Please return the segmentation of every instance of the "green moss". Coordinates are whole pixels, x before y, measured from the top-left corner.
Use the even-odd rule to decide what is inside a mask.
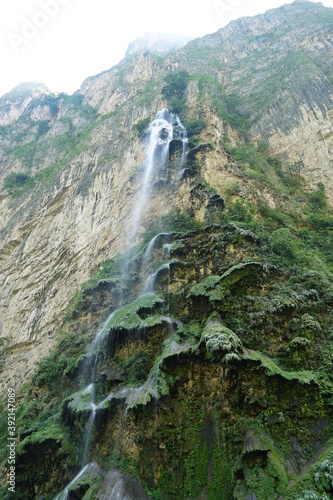
[[[288,500],[300,500],[329,499],[332,492],[333,484],[333,448],[330,441],[330,446],[325,450],[317,461],[312,465],[309,468],[301,477],[297,478],[292,485],[287,491],[285,498]]]
[[[217,440],[214,442],[213,453],[213,462],[212,479],[208,482],[207,493],[207,499],[212,500],[228,499],[232,498],[233,472],[228,455],[228,451],[225,445]]]
[[[216,359],[220,359],[221,355],[225,354],[225,355],[221,362],[229,362],[233,360],[239,360],[243,349],[242,343],[236,334],[224,326],[217,322],[210,321],[204,329],[202,335],[202,341],[205,343],[207,351],[211,358]]]
[[[280,376],[288,380],[294,380],[299,382],[303,384],[309,384],[316,381],[316,376],[314,372],[304,370],[296,372],[289,372],[281,369],[274,361],[263,354],[257,351],[246,349],[243,354],[243,360],[259,361],[262,367],[265,368],[268,376]]]
[[[262,264],[255,262],[251,262],[247,263],[241,264],[232,267],[225,272],[221,277],[212,275],[206,278],[198,284],[192,286],[186,298],[193,296],[196,297],[201,296],[209,298],[210,301],[222,301],[230,287],[240,283],[245,280],[254,281],[257,277],[262,268]]]
[[[56,441],[60,443],[65,439],[66,435],[65,428],[55,421],[52,416],[41,428],[31,434],[21,441],[17,447],[17,454],[24,452],[24,448],[28,445],[38,445],[43,442],[48,440],[52,440]]]
[[[152,311],[156,306],[161,305],[164,301],[153,293],[149,293],[139,297],[130,304],[116,311],[112,316],[105,329],[117,328],[120,329],[133,330],[139,328],[143,328],[146,326],[152,326],[157,324],[161,324],[161,320],[157,317],[147,319],[147,323],[146,325],[145,320],[140,317],[140,312],[147,310]]]
[[[63,402],[70,401],[68,407],[76,412],[91,411],[91,406],[94,401],[94,397],[92,385],[88,387],[83,389],[67,397]]]
[[[274,441],[257,426],[252,429],[247,431],[244,443],[243,453],[235,465],[235,475],[238,479],[234,493],[235,498],[241,498],[248,493],[254,493],[258,500],[264,500],[267,498],[275,498],[279,495],[284,495],[288,482],[286,470],[286,462],[282,454],[274,445]]]
[[[262,264],[255,262],[247,262],[249,263],[240,264],[232,267],[225,272],[221,277],[221,281],[223,285],[229,287],[239,282],[245,278],[251,278],[256,275],[260,272],[262,268]]]
[[[221,280],[221,277],[212,275],[207,277],[203,281],[198,284],[194,285],[190,288],[190,292],[188,293],[187,298],[189,298],[192,296],[196,297],[200,296],[209,297],[211,292]]]

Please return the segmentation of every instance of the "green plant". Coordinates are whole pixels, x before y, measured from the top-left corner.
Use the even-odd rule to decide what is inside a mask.
[[[207,123],[204,120],[200,119],[194,119],[196,120],[191,120],[185,123],[185,124],[187,131],[189,137],[195,136],[195,135],[200,133],[203,129],[207,127]]]
[[[173,111],[179,114],[183,114],[185,107],[185,91],[190,80],[190,76],[185,70],[168,73],[165,79],[165,84],[162,89],[162,94],[168,101],[170,106]]]
[[[5,178],[4,183],[3,189],[8,189],[11,195],[16,193],[30,188],[34,185],[34,181],[33,177],[32,177],[27,174],[22,172],[23,173],[10,174]]]
[[[138,122],[135,126],[136,130],[137,130],[139,135],[143,135],[142,134],[147,128],[151,121],[149,117],[147,118],[142,120]]]

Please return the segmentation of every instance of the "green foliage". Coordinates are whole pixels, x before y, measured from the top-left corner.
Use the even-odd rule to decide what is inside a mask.
[[[148,354],[143,351],[133,355],[125,360],[120,366],[125,371],[125,375],[126,383],[130,385],[136,385],[142,383],[147,379],[149,374],[150,358]]]
[[[221,355],[225,355],[222,361],[240,360],[240,356],[243,350],[242,343],[236,334],[227,328],[216,322],[210,322],[204,329],[202,335],[202,340],[205,342],[207,351],[212,359],[220,359]],[[234,354],[231,358],[230,354]]]
[[[301,180],[301,172],[303,168],[304,170],[304,162],[301,160],[300,160],[293,162],[289,162],[286,164],[286,168],[288,171],[291,177],[295,175],[298,179],[298,184],[300,184]]]
[[[82,349],[88,340],[82,337],[78,337],[73,333],[63,334],[55,348],[51,353],[51,354],[39,362],[34,381],[37,386],[46,386],[52,393],[57,394],[60,386],[62,384],[66,387],[76,372],[83,352]]]
[[[250,262],[233,266],[224,273],[223,273],[221,277],[212,275],[207,277],[201,282],[192,286],[186,298],[203,296],[209,298],[210,301],[222,301],[228,293],[230,287],[232,287],[236,284],[241,285],[243,282],[256,280],[262,268],[262,264],[255,262]]]
[[[258,149],[255,145],[249,145],[240,143],[235,147],[226,146],[224,142],[225,150],[230,154],[234,162],[242,166],[248,165],[252,170],[259,171],[267,169],[267,161],[264,154],[262,150]]]
[[[197,297],[200,296],[210,296],[210,293],[216,286],[221,280],[221,277],[212,275],[206,278],[201,282],[192,286],[188,295],[187,294],[188,299],[191,296]]]
[[[213,447],[213,469],[211,481],[209,483],[207,489],[207,495],[210,500],[228,499],[232,497],[233,474],[232,467],[230,463],[230,458],[228,455],[228,450],[225,444],[217,437]]]
[[[324,184],[320,182],[316,185],[318,186],[316,191],[310,194],[309,199],[309,203],[313,208],[314,209],[322,209],[326,207],[327,203],[327,196],[325,192],[325,188]]]
[[[317,380],[314,373],[310,371],[305,370],[297,372],[288,372],[278,367],[276,363],[271,359],[261,353],[257,351],[247,350],[243,355],[243,359],[254,361],[260,361],[261,366],[265,368],[268,376],[280,376],[288,380],[294,380],[299,382],[303,384],[309,384]]]
[[[248,223],[252,222],[254,218],[253,219],[254,208],[252,204],[241,199],[237,199],[234,203],[230,203],[228,207],[228,213],[223,216],[224,221],[232,221],[240,223],[244,222]]]
[[[147,118],[142,120],[138,122],[135,126],[136,129],[139,135],[141,136],[145,130],[146,130],[150,123],[150,119],[149,117]]]
[[[176,71],[168,73],[165,79],[165,84],[162,90],[162,94],[168,101],[169,105],[173,111],[180,115],[184,113],[185,107],[185,91],[190,80],[190,75],[185,71]]]
[[[155,316],[145,321],[140,316],[140,312],[147,310],[151,311],[159,305],[163,303],[162,299],[151,293],[149,293],[139,297],[130,304],[116,311],[112,316],[106,328],[109,329],[114,328],[118,329],[131,330],[139,328],[151,327],[162,322],[160,316]]]
[[[168,99],[175,97],[179,99],[182,99],[190,79],[190,75],[185,71],[176,71],[174,72],[169,72],[165,78],[165,84],[162,90],[162,94]]]
[[[97,270],[93,271],[90,279],[82,285],[82,292],[92,289],[96,288],[99,284],[103,282],[107,282],[118,277],[122,274],[124,262],[126,261],[126,256],[118,254],[110,259],[103,261],[99,266]]]
[[[161,231],[165,228],[173,232],[185,232],[193,230],[197,230],[202,227],[202,223],[194,218],[185,212],[181,212],[180,209],[175,209],[162,219],[160,223]]]
[[[288,491],[286,496],[286,500],[327,500],[331,497],[333,486],[333,449],[331,444],[328,449],[324,451],[318,460],[302,475],[297,479]]]
[[[257,204],[257,208],[261,216],[265,219],[266,223],[267,224],[268,224],[273,228],[277,228],[280,226],[284,226],[285,224],[285,218],[281,214],[279,209],[272,208],[260,199]]]
[[[23,164],[23,166],[29,169],[33,166],[34,156],[36,151],[37,145],[37,141],[33,141],[28,143],[21,146],[18,146],[12,150],[12,153],[14,157],[20,159]]]
[[[213,76],[206,74],[197,74],[197,78],[199,86],[200,104],[203,105],[206,101],[212,103],[217,112],[222,119],[227,124],[238,130],[243,137],[247,137],[250,126],[249,116],[245,113],[240,111],[242,107],[242,100],[237,94],[226,94],[226,93],[223,87]]]
[[[11,194],[15,194],[19,190],[28,189],[33,186],[34,182],[33,178],[29,176],[29,175],[22,172],[23,173],[15,173],[17,174],[12,173],[8,175],[5,179],[3,189],[8,189],[10,193]]]
[[[188,136],[192,138],[195,135],[200,133],[203,129],[207,127],[207,123],[204,120],[200,119],[195,119],[189,121],[185,123],[185,126],[187,130]]]
[[[59,105],[58,96],[55,96],[51,94],[46,95],[44,94],[41,99],[41,104],[49,106],[50,111],[52,116],[54,116],[58,113]]]
[[[65,431],[64,427],[60,425],[52,417],[46,421],[42,427],[29,435],[21,441],[17,449],[18,454],[24,452],[24,448],[28,445],[36,445],[50,439],[61,442],[65,439]]]
[[[39,121],[37,127],[37,132],[38,136],[40,136],[46,134],[50,129],[50,123],[47,121]]]
[[[31,189],[37,186],[46,185],[53,181],[57,174],[77,155],[87,147],[87,142],[91,134],[97,123],[97,121],[103,118],[97,118],[96,113],[88,111],[89,120],[84,129],[76,133],[74,131],[71,118],[65,118],[69,124],[69,131],[65,134],[52,139],[52,146],[58,149],[61,156],[57,163],[37,172],[33,177],[29,177],[23,184],[15,181],[12,174],[6,180],[4,188],[10,187],[10,194],[14,197],[18,197],[23,195]],[[36,142],[35,141],[19,146],[14,149],[13,154],[22,161],[27,168],[31,167],[33,163],[36,150]]]
[[[297,259],[298,252],[297,254],[298,245],[297,238],[293,236],[288,228],[282,228],[275,230],[271,237],[271,247],[273,252],[280,257],[284,258],[287,261],[293,261]]]

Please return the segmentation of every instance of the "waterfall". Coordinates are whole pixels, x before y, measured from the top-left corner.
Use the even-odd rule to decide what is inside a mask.
[[[86,472],[89,467],[90,464],[85,465],[78,474],[68,485],[63,491],[56,496],[54,500],[67,500],[69,491],[72,485],[74,485],[82,475]]]
[[[87,464],[89,456],[90,446],[91,440],[91,436],[94,426],[96,415],[96,406],[93,402],[91,405],[91,414],[88,423],[86,432],[86,436],[84,448],[83,463],[84,467]]]
[[[130,235],[127,242],[134,241],[140,227],[142,212],[149,201],[152,178],[154,173],[165,165],[168,159],[170,142],[174,139],[174,124],[177,129],[177,133],[183,144],[181,159],[181,176],[184,169],[188,146],[187,133],[178,116],[172,114],[165,108],[158,113],[148,129],[148,139],[146,149],[147,153],[143,166],[143,177],[140,189],[130,217],[130,227],[127,227],[127,231]],[[97,373],[98,362],[102,341],[108,325],[115,311],[107,319],[96,335],[90,347],[88,354],[88,365],[84,364],[81,374],[83,378],[87,376],[91,366],[90,361],[92,354],[94,359],[91,378],[91,382],[86,391],[91,393],[91,411],[82,443],[83,449],[83,467],[79,473],[55,499],[67,500],[71,487],[87,470],[92,464],[88,464],[92,435],[95,423],[97,410],[103,407],[105,403],[114,397],[118,399],[125,398],[126,402],[126,410],[132,407],[139,394],[144,396],[144,401],[151,397],[157,398],[153,385],[153,381],[149,379],[140,388],[123,388],[119,391],[112,391],[107,398],[100,403],[96,404],[95,384]],[[154,273],[144,280],[144,288],[153,291],[156,276],[163,268],[167,269],[170,277],[170,262],[167,262]],[[168,233],[160,233],[153,238],[147,248],[143,259],[145,264],[150,261],[156,240],[160,236],[168,236]],[[164,245],[162,253],[166,252],[170,257],[170,245]],[[162,317],[170,326],[173,322],[167,317]],[[129,272],[125,263],[124,268],[124,276]]]
[[[144,172],[142,184],[138,197],[133,209],[132,228],[133,238],[136,235],[140,226],[142,211],[148,200],[150,190],[153,171],[163,166],[167,161],[169,150],[169,145],[173,137],[173,128],[172,124],[174,116],[165,108],[157,114],[154,120],[150,125],[148,129],[148,137],[147,152],[144,164]]]
[[[144,263],[145,263],[151,259],[152,253],[153,252],[156,241],[160,236],[167,236],[170,234],[168,233],[160,233],[153,237],[152,239],[148,245],[146,250],[144,254],[144,259],[143,257]]]
[[[188,152],[188,138],[187,131],[183,124],[178,116],[176,116],[176,121],[178,125],[181,130],[182,150],[181,160],[180,167],[180,173],[179,177],[181,178],[184,172],[185,168],[186,159]]]
[[[169,244],[164,244],[162,248],[163,255],[166,254],[169,259],[170,257],[172,244],[168,243]]]

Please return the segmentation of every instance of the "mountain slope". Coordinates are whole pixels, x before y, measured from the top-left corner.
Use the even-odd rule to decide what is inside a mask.
[[[305,491],[312,490],[313,498],[332,494],[329,484],[331,457],[332,270],[332,10],[310,2],[299,1],[259,16],[236,21],[217,33],[189,43],[184,48],[163,58],[141,51],[102,74],[88,78],[74,96],[54,95],[39,83],[20,86],[0,100],[1,260],[1,387],[4,394],[9,386],[19,389],[17,487],[22,498],[51,498],[81,473],[71,489],[86,498],[103,498],[101,489],[117,486],[156,498],[294,498],[307,498]],[[156,120],[163,120],[157,139],[156,156],[149,156],[154,116],[165,106],[174,112],[158,114]],[[104,334],[100,352],[93,340],[100,330]],[[146,491],[136,482],[132,484],[127,473],[138,475]],[[169,159],[165,162],[159,157],[167,141]],[[153,158],[151,174],[146,178],[147,158]],[[3,419],[1,438],[6,440],[6,423]],[[3,468],[3,496],[5,492],[6,472]],[[113,311],[115,316],[103,323]]]

